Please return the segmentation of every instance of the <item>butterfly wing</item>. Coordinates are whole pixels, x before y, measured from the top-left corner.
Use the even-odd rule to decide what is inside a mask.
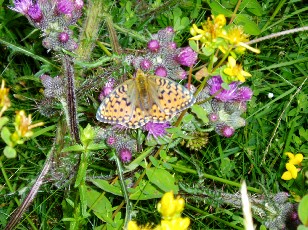
[[[102,102],[97,111],[96,116],[97,120],[105,123],[116,124],[124,124],[130,121],[133,115],[135,109],[136,103],[135,105],[136,89],[133,79],[131,79],[126,81],[113,90],[109,95],[104,98]]]
[[[154,75],[150,75],[144,78],[144,73],[140,71],[136,73],[141,75],[135,79],[131,79],[126,81],[112,91],[102,102],[97,112],[96,117],[99,121],[112,124],[120,124],[126,127],[135,129],[140,127],[150,121],[158,123],[162,123],[168,121],[176,114],[191,106],[195,101],[195,99],[190,91],[183,86],[172,80],[160,77]]]
[[[149,121],[150,121],[150,117],[147,113],[147,112],[141,109],[139,105],[136,105],[134,109],[130,120],[126,123],[120,124],[122,125],[129,128],[134,129],[138,128],[144,125]]]
[[[180,112],[189,107],[195,103],[195,99],[193,95],[190,91],[180,84],[172,80],[153,75],[148,76],[149,93],[152,97],[152,101],[153,101],[151,109],[149,113],[151,121],[161,123],[169,120],[176,114]]]

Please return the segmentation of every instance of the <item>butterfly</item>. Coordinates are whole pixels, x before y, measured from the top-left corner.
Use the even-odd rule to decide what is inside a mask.
[[[192,93],[182,85],[170,79],[144,73],[140,68],[136,73],[136,77],[131,79],[127,80],[117,87],[107,96],[103,100],[97,111],[96,116],[97,120],[105,123],[114,124],[119,124],[128,128],[135,129],[144,125],[148,122],[163,123],[169,120],[178,113],[189,107],[195,103],[195,99]]]

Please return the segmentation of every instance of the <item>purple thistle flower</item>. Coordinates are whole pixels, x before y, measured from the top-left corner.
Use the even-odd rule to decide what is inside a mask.
[[[105,86],[105,88],[104,86],[101,92],[102,96],[105,97],[110,94],[113,90],[113,87],[109,87]]]
[[[219,90],[222,88],[221,85],[223,82],[221,77],[219,76],[213,76],[212,78],[207,81],[207,83],[210,89],[210,93],[213,94],[214,94]]]
[[[115,144],[116,140],[116,138],[112,136],[111,136],[107,138],[106,142],[109,146],[113,146]]]
[[[71,15],[74,10],[74,2],[73,2],[70,0],[58,0],[57,3],[57,11],[60,13],[68,15]]]
[[[70,37],[68,33],[66,32],[61,32],[60,34],[59,32],[58,39],[61,43],[66,43],[69,39]]]
[[[237,97],[238,86],[238,82],[233,82],[229,84],[229,90],[222,89],[222,91],[214,97],[224,102],[230,101],[234,101]],[[211,95],[215,94],[210,90]]]
[[[155,71],[155,75],[162,77],[166,77],[167,75],[167,71],[165,67],[161,66],[157,67]]]
[[[113,78],[109,78],[108,80],[102,89],[100,95],[99,94],[99,99],[102,101],[104,97],[105,97],[110,94],[113,90],[114,89],[115,79]]]
[[[43,17],[42,12],[38,4],[36,2],[35,4],[30,6],[28,9],[28,13],[29,17],[35,21],[35,22],[39,22],[41,21]]]
[[[71,41],[68,45],[67,43],[66,49],[70,50],[71,51],[76,50],[78,47],[78,45],[75,41],[71,40],[69,41]]]
[[[144,127],[145,130],[148,131],[148,138],[150,134],[151,135],[156,139],[159,137],[164,136],[166,133],[167,135],[166,128],[170,128],[170,124],[168,123],[160,123],[148,122]]]
[[[83,7],[84,3],[83,0],[75,0],[74,5],[77,10],[79,10]]]
[[[169,26],[165,28],[165,31],[169,33],[174,33],[175,32],[173,28],[174,27]]]
[[[239,102],[247,101],[251,99],[253,93],[251,89],[248,87],[240,87],[239,89],[239,82],[233,82],[229,84],[229,89],[227,90],[223,89],[221,85],[223,82],[221,76],[213,76],[212,78],[207,81],[210,93],[212,95],[216,94],[218,91],[222,91],[214,97],[224,102],[238,101]]]
[[[160,46],[159,42],[156,40],[153,40],[149,41],[147,46],[149,50],[153,52],[157,52],[159,50]]]
[[[125,163],[130,162],[132,158],[132,154],[130,150],[129,152],[129,150],[124,148],[125,149],[121,149],[119,153],[121,161]]]
[[[218,114],[214,113],[210,113],[208,116],[210,121],[212,122],[216,122],[219,118]]]
[[[251,98],[253,94],[252,90],[248,87],[243,87],[239,88],[237,92],[237,97],[235,98],[239,101],[247,101],[251,100]]]
[[[105,85],[105,87],[114,87],[115,81],[115,79],[111,77],[112,78],[109,78]]]
[[[170,42],[172,41],[175,33],[174,29],[171,27],[165,27],[167,28],[158,31],[156,35],[152,36],[155,37],[157,37],[159,41],[163,43]]]
[[[32,1],[33,0],[15,0],[14,3],[14,7],[10,7],[10,9],[20,13],[24,15],[27,15],[28,14],[28,10],[31,5],[33,4]]]
[[[105,85],[105,87],[112,87],[113,88],[115,84],[115,82],[116,82],[114,78],[109,78]]]
[[[194,65],[196,61],[198,56],[196,52],[194,51],[189,47],[185,47],[180,49],[180,53],[175,57],[175,59],[179,64],[190,67],[190,66]]]
[[[145,71],[150,69],[152,66],[152,62],[151,61],[147,59],[143,59],[140,63],[140,65],[141,69]]]
[[[177,44],[175,42],[171,42],[168,44],[168,48],[172,50],[175,50],[177,48]]]
[[[233,135],[235,131],[236,130],[232,127],[227,125],[225,125],[219,128],[219,132],[218,133],[223,136],[228,138],[232,136],[233,136]]]

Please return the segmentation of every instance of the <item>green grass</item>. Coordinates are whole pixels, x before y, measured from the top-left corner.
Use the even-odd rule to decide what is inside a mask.
[[[111,133],[110,129],[101,130],[106,125],[96,120],[95,115],[100,102],[98,98],[101,88],[111,75],[120,83],[134,73],[131,67],[123,65],[122,59],[125,55],[142,53],[151,35],[169,25],[177,29],[175,40],[179,47],[188,46],[189,30],[193,23],[203,22],[212,14],[224,13],[229,21],[236,7],[236,2],[194,1],[140,1],[137,5],[132,1],[105,2],[98,10],[99,0],[93,0],[91,11],[87,3],[82,16],[73,28],[75,39],[84,38],[77,44],[85,48],[70,52],[54,51],[48,52],[42,45],[42,38],[39,31],[30,25],[26,18],[8,9],[9,1],[1,1],[0,16],[0,78],[5,80],[6,87],[10,89],[9,96],[12,106],[2,115],[10,118],[6,126],[13,134],[15,113],[21,109],[32,115],[33,124],[43,121],[45,125],[34,129],[34,135],[23,143],[14,146],[18,156],[10,159],[0,154],[0,228],[4,229],[14,211],[26,197],[47,160],[51,159],[50,168],[42,180],[42,184],[29,207],[23,214],[16,229],[121,229],[126,215],[143,224],[150,223],[159,224],[161,219],[156,206],[163,193],[172,190],[186,200],[186,206],[182,215],[191,218],[191,229],[244,229],[239,195],[241,181],[245,180],[252,198],[254,223],[259,230],[266,220],[274,221],[276,211],[280,213],[287,210],[287,203],[294,205],[294,212],[300,199],[307,193],[308,121],[308,57],[307,30],[274,38],[251,45],[261,50],[260,55],[247,51],[239,60],[252,76],[244,84],[252,88],[253,96],[247,107],[247,111],[242,115],[246,120],[246,126],[238,129],[231,138],[221,137],[213,131],[209,132],[207,145],[198,151],[190,150],[183,142],[182,130],[186,130],[186,135],[192,134],[186,127],[171,132],[179,137],[172,140],[170,136],[158,144],[154,141],[146,141],[146,131],[128,131],[117,134],[129,145],[136,140],[139,149],[134,153],[132,162],[124,167],[115,160],[115,151],[105,145],[106,134]],[[246,26],[251,32],[250,40],[275,33],[308,25],[307,9],[303,1],[263,1],[257,6],[242,0],[236,15],[248,15],[249,21],[234,22],[256,22],[257,28]],[[78,125],[82,142],[77,145],[71,137],[63,104],[56,100],[46,101],[42,92],[44,88],[39,78],[42,74],[67,76],[62,59],[64,55],[73,56],[77,101]],[[296,179],[285,181],[281,179],[288,159],[284,152],[302,153],[304,158]],[[200,62],[192,69],[193,77],[200,66],[209,63],[209,58],[199,54]],[[290,194],[288,201],[280,203],[274,200],[279,192],[286,192]],[[131,196],[129,205],[125,204],[127,197],[123,196],[123,183]],[[2,151],[7,144],[1,133],[0,146]],[[275,211],[268,211],[262,202],[267,202]],[[198,87],[201,83],[193,78],[193,84]],[[197,131],[205,133],[206,126]],[[67,116],[72,123],[70,110]],[[121,46],[121,53],[114,53]],[[269,93],[274,94],[272,98],[267,97]],[[189,118],[184,117],[182,125]],[[291,227],[287,224],[287,229],[296,229]],[[92,23],[85,24],[86,19]]]

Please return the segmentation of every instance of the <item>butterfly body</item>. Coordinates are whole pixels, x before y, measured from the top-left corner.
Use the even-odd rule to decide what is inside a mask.
[[[148,122],[163,123],[170,120],[175,114],[191,106],[195,101],[195,99],[190,91],[183,86],[167,78],[164,78],[153,75],[147,75],[140,70],[138,70],[134,79],[130,79],[124,82],[112,91],[102,102],[97,112],[96,117],[99,121],[112,124],[119,124],[126,127],[135,129],[142,126]]]

